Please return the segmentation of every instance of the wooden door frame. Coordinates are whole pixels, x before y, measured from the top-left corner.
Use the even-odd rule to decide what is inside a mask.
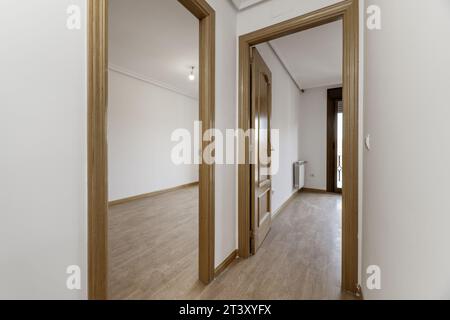
[[[332,88],[327,90],[327,157],[327,172],[326,176],[327,182],[327,192],[334,193],[342,193],[342,190],[337,188],[337,177],[336,173],[337,163],[336,155],[337,127],[337,119],[336,100],[342,100],[342,87],[338,87],[336,88]]]
[[[239,128],[247,131],[250,127],[250,48],[255,45],[342,19],[344,44],[343,57],[343,96],[345,117],[344,122],[344,182],[342,210],[342,290],[357,293],[358,289],[358,86],[359,24],[358,0],[346,0],[301,16],[244,35],[239,38]],[[252,190],[249,185],[250,178],[249,145],[247,140],[245,147],[246,163],[238,166],[238,249],[240,258],[248,258],[250,254],[250,202]]]
[[[88,0],[88,149],[87,153],[88,161],[88,299],[107,299],[107,287],[108,279],[107,270],[108,258],[107,254],[108,240],[108,215],[107,124],[108,70],[108,0]],[[205,0],[177,0],[199,20],[200,42],[200,64],[199,68],[200,76],[199,97],[200,119],[203,123],[203,131],[214,128],[215,122],[215,12]],[[206,284],[214,279],[214,261],[215,227],[214,217],[215,203],[215,165],[203,163],[199,167],[199,280]],[[202,141],[202,151],[209,143]]]

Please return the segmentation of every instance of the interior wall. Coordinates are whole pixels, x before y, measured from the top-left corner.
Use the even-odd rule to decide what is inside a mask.
[[[171,142],[171,135],[177,129],[187,129],[194,138],[194,122],[199,120],[199,105],[197,100],[184,95],[132,77],[121,73],[109,70],[108,128],[108,144],[109,200],[111,201],[171,188],[198,181],[198,165],[190,164],[175,165],[171,158],[172,148],[180,142]],[[191,154],[193,157],[193,149],[191,148]]]
[[[301,95],[300,91],[278,58],[268,44],[265,43],[257,46],[259,52],[272,73],[272,115],[271,130],[279,130],[279,144],[278,148],[279,156],[279,168],[278,173],[272,176],[272,212],[275,213],[297,190],[293,188],[293,163],[299,160],[299,151],[300,121]]]
[[[418,0],[367,0],[367,5],[376,4],[382,9],[382,30],[366,31],[365,108],[365,134],[370,135],[371,151],[366,150],[364,157],[364,189],[363,290],[365,299],[450,299],[450,234],[447,229],[450,224],[448,193],[450,150],[448,146],[450,135],[449,125],[450,113],[448,94],[448,85],[450,81],[450,26],[450,2],[445,0],[422,1]],[[370,264],[381,267],[381,290],[369,290],[365,285],[365,270]]]
[[[327,183],[327,90],[330,88],[340,87],[338,86],[325,87],[306,89],[302,96],[300,108],[300,130],[299,134],[300,152],[300,160],[307,161],[305,168],[305,188],[316,189],[326,191]]]
[[[0,270],[0,299],[80,299],[86,297],[86,235],[87,231],[86,218],[87,163],[86,158],[86,43],[85,12],[86,4],[84,0],[40,0],[38,4],[33,0],[5,0],[0,2],[0,37],[2,41],[2,64],[0,94],[2,100],[0,108],[0,148],[2,152],[0,159]],[[66,286],[67,277],[66,270],[69,265],[78,265],[81,269],[82,286],[80,290],[69,290]],[[66,12],[69,5],[78,5],[81,11],[81,29],[69,30],[66,25],[68,16]]]
[[[237,75],[236,71],[237,59],[237,41],[236,37],[237,29],[237,13],[230,1],[216,0],[206,0],[216,12],[216,72],[215,127],[225,133],[225,129],[236,128],[236,122],[237,112],[236,108],[237,94]],[[215,263],[216,267],[222,263],[237,247],[236,242],[237,231],[236,228],[237,219],[236,202],[236,174],[235,165],[216,165],[215,176],[215,226]]]
[[[366,28],[366,0],[359,0],[359,79],[358,95],[359,103],[359,108],[358,112],[359,122],[358,127],[359,131],[359,135],[358,139],[359,143],[358,158],[358,229],[358,283],[362,286],[362,252],[363,230],[363,208],[364,196],[363,198],[364,185],[363,181],[364,175],[363,163],[364,159],[364,152],[363,148],[364,142],[364,102],[365,98],[364,93],[365,81],[364,77],[365,59],[365,33],[364,29]]]

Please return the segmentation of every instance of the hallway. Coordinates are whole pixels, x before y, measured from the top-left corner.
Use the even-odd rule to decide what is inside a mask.
[[[194,186],[121,205],[113,206],[110,211],[110,298],[115,299],[332,299],[353,298],[340,293],[340,255],[341,197],[337,195],[308,193],[300,193],[282,210],[274,220],[272,229],[257,255],[245,260],[237,260],[214,281],[207,287],[197,281],[197,226],[198,188]]]
[[[340,293],[340,256],[341,196],[337,195],[306,193],[299,193],[274,220],[271,231],[257,254],[249,259],[236,262],[220,276],[200,295],[200,299],[349,299],[353,297]]]

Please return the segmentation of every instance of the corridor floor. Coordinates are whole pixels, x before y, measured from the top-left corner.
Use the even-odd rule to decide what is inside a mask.
[[[110,248],[109,299],[352,299],[350,295],[342,294],[340,290],[341,218],[341,196],[337,195],[309,193],[299,193],[274,219],[271,230],[257,254],[249,259],[243,260],[238,259],[207,287],[197,280],[197,264],[198,187],[190,187],[149,198],[115,206],[110,209]]]

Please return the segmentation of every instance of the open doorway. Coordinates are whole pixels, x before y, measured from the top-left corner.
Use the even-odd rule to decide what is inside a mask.
[[[344,117],[343,110],[342,87],[327,89],[327,173],[327,192],[342,193],[343,179],[343,121]]]
[[[109,65],[109,34],[110,6],[113,1],[103,0],[89,0],[88,5],[89,37],[88,56],[89,60],[88,117],[88,155],[89,161],[88,173],[89,183],[88,198],[89,224],[88,228],[89,256],[88,260],[89,268],[88,279],[90,299],[107,299],[109,279],[108,271],[110,262],[108,257],[109,245],[108,229],[115,228],[109,225],[108,212],[108,135],[108,76],[114,72],[116,78],[112,82],[124,89],[119,80],[131,82],[139,82],[141,86],[148,85],[151,79],[119,67]],[[198,108],[197,117],[202,123],[201,135],[207,130],[214,127],[214,92],[215,13],[205,0],[182,0],[172,3],[157,0],[159,8],[165,8],[165,5],[178,5],[177,12],[184,10],[183,14],[192,14],[197,20],[198,40],[197,44],[199,60],[197,69],[194,63],[187,63],[183,78],[188,82],[191,75],[198,78]],[[198,212],[197,226],[192,228],[198,241],[196,272],[192,279],[206,284],[214,279],[214,164],[201,163],[198,172],[198,191],[191,191],[189,197],[194,199],[191,207]],[[117,188],[112,205],[116,205],[146,196],[154,196],[168,189],[172,191],[181,186],[161,186],[142,194],[134,184],[134,190],[123,198]],[[132,21],[132,25],[138,28],[140,32],[156,32],[159,38],[168,43],[175,40],[165,36],[161,29],[142,30],[143,21]],[[127,7],[136,5],[145,12],[145,6],[149,6],[149,1],[132,0],[126,3]],[[175,87],[163,81],[153,81],[162,89],[173,92]],[[162,246],[155,237],[150,237],[146,231],[142,231],[150,242],[145,246]],[[138,94],[129,99],[125,99],[120,103],[126,107],[136,102]],[[207,140],[198,144],[201,152],[209,144]],[[168,26],[176,35],[177,21]],[[118,115],[118,122],[129,114],[125,109],[123,115]],[[165,276],[165,280],[173,280],[174,273]],[[142,204],[129,206],[134,210]],[[127,184],[119,184],[120,188],[126,188]],[[166,231],[160,227],[157,232],[162,233]],[[157,150],[146,150],[152,154],[157,152]],[[141,125],[142,130],[152,130]],[[147,178],[146,183],[152,183],[151,178]],[[137,276],[131,272],[127,277]],[[187,39],[178,39],[181,43]],[[168,15],[174,10],[167,10]],[[129,145],[136,141],[129,140]],[[133,63],[140,62],[134,58]],[[141,221],[143,225],[150,222]],[[174,118],[180,115],[172,114]],[[154,204],[156,201],[146,201]],[[128,34],[130,38],[135,34]],[[148,47],[153,43],[146,43]],[[186,187],[188,183],[180,185]],[[137,228],[143,226],[138,223]],[[139,99],[146,95],[142,94]]]
[[[259,101],[264,100],[267,94],[255,96],[254,88],[255,74],[253,48],[266,43],[271,44],[282,38],[340,21],[341,25],[342,55],[341,82],[329,83],[327,88],[321,88],[323,100],[320,104],[323,111],[320,124],[324,129],[321,140],[324,145],[319,149],[323,157],[323,164],[318,164],[317,160],[298,159],[302,165],[310,166],[318,165],[322,167],[323,181],[314,191],[326,193],[326,132],[327,122],[326,109],[327,89],[335,87],[342,87],[342,108],[344,116],[342,118],[342,154],[343,160],[341,177],[343,193],[341,203],[339,195],[334,195],[336,199],[334,207],[337,211],[336,228],[340,237],[342,227],[342,239],[339,244],[342,249],[340,262],[337,269],[340,274],[339,289],[354,293],[358,293],[358,244],[357,235],[358,225],[357,221],[358,211],[358,87],[358,1],[345,1],[287,21],[251,33],[240,37],[239,63],[240,67],[240,80],[239,93],[240,111],[239,128],[245,131],[259,128],[258,112],[253,112]],[[286,208],[288,202],[297,196],[294,189],[292,197],[286,196],[279,202],[278,209],[266,205],[258,193],[260,182],[258,178],[258,163],[249,161],[239,167],[239,257],[248,258],[252,255],[258,257],[257,248],[254,244],[259,232],[259,221],[263,222],[260,208],[270,211],[272,218]],[[249,155],[258,154],[259,141],[257,130],[254,136],[258,138],[246,144],[246,159],[254,159]],[[299,91],[306,97],[316,89],[304,89],[302,84],[297,83]],[[312,180],[317,177],[317,170],[307,170],[304,178]],[[273,205],[276,196],[280,191],[280,187],[269,192],[274,197],[266,201]],[[290,67],[286,63],[282,64],[296,83],[296,75],[289,71]],[[272,243],[271,232],[264,232],[265,242]],[[275,102],[272,101],[272,116],[275,117],[276,109]],[[273,96],[277,85],[273,79],[271,85]],[[282,162],[283,152],[280,152],[280,168],[284,168]],[[292,159],[289,159],[288,170],[292,170]],[[289,261],[302,258],[294,254]],[[284,179],[290,183],[293,179],[288,176]],[[288,219],[283,225],[288,225],[293,221]],[[275,147],[270,147],[271,151],[277,151]],[[276,175],[272,175],[272,180],[276,180]],[[324,65],[318,65],[317,71]],[[272,128],[276,127],[272,119]],[[296,114],[288,114],[295,118]],[[273,144],[272,138],[267,139]],[[270,250],[265,249],[265,255]],[[280,61],[287,61],[281,57]],[[300,199],[298,205],[302,205]],[[317,223],[319,227],[324,225]],[[258,239],[257,244],[261,245]]]
[[[179,155],[171,153],[178,140],[177,130],[182,130],[194,137],[195,122],[199,122],[199,84],[198,77],[199,55],[199,20],[177,1],[155,0],[110,0],[109,7],[108,152],[109,212],[108,262],[109,270],[108,296],[112,299],[154,299],[183,297],[182,293],[186,283],[195,284],[198,278],[198,250],[199,166],[188,161],[179,163]],[[190,155],[198,151],[191,145]]]

